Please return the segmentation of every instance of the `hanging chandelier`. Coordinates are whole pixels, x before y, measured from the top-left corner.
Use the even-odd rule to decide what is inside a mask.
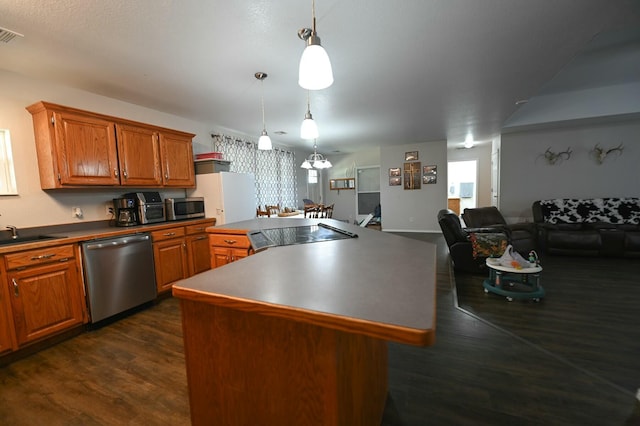
[[[317,153],[317,144],[314,139],[314,153],[309,155],[300,166],[301,168],[308,169],[314,168],[319,169],[323,169],[332,167],[331,162],[327,159],[325,159],[323,155]]]
[[[309,140],[318,138],[319,134],[318,127],[311,114],[310,109],[309,91],[307,91],[307,111],[304,117],[304,119],[301,125],[301,138]]]
[[[261,99],[262,115],[262,119],[263,129],[261,135],[258,140],[258,150],[272,150],[272,143],[270,138],[267,133],[265,123],[264,93],[264,79],[267,78],[267,74],[263,72],[255,72],[255,78],[261,81],[262,92]]]
[[[312,28],[303,28],[298,31],[299,38],[305,41],[307,45],[304,50],[299,65],[299,85],[304,88],[310,90],[322,90],[332,85],[334,80],[332,70],[331,62],[326,51],[322,46],[316,31],[315,0],[312,0]]]

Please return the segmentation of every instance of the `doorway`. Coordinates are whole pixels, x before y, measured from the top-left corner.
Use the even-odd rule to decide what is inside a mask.
[[[463,212],[465,208],[473,208],[477,207],[477,160],[468,160],[464,161],[456,161],[448,162],[448,168],[447,172],[448,178],[448,202],[449,208],[459,214]]]

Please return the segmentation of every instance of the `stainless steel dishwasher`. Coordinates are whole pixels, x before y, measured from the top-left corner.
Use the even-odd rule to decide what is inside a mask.
[[[155,299],[157,294],[156,289],[153,253],[150,233],[129,235],[121,237],[96,240],[89,241],[82,243],[82,247],[85,283],[88,295],[91,322],[94,323]]]

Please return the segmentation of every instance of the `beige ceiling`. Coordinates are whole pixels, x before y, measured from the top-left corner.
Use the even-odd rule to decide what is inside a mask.
[[[364,147],[446,140],[452,145],[460,145],[469,131],[479,141],[490,141],[517,108],[516,101],[534,96],[600,32],[640,24],[638,0],[316,0],[317,31],[332,60],[335,82],[329,89],[311,93],[311,111],[320,128],[319,146],[325,151],[351,152]],[[24,34],[8,43],[0,43],[0,68],[44,79],[210,124],[214,128],[220,127],[258,139],[262,126],[260,105],[261,85],[253,76],[256,71],[269,73],[264,85],[267,130],[276,144],[310,149],[313,143],[299,139],[299,127],[306,109],[306,91],[297,85],[297,67],[304,44],[297,36],[298,29],[311,26],[311,0],[109,0],[0,0],[0,26]]]

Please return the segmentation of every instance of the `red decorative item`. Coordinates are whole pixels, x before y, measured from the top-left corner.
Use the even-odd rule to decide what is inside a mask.
[[[209,153],[204,153],[196,154],[196,158],[197,160],[208,159],[222,159],[222,153],[218,152],[207,152]]]

